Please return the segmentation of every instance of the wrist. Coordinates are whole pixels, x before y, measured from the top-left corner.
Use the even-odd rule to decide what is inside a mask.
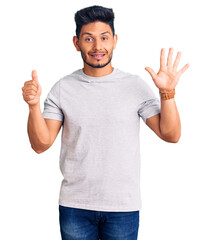
[[[29,105],[29,111],[33,111],[40,110],[40,102],[36,103],[38,104]]]
[[[174,98],[175,93],[175,89],[174,89],[170,91],[167,91],[159,90],[159,92],[161,100],[166,100]]]
[[[171,93],[175,91],[175,89],[165,90],[167,89],[160,89],[159,87],[159,93],[163,94],[167,93]]]

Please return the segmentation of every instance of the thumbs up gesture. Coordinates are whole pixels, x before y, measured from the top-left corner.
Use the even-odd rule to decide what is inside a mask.
[[[32,73],[32,80],[27,81],[25,82],[23,88],[22,86],[22,91],[23,99],[30,105],[28,106],[36,105],[40,103],[40,97],[42,92],[41,85],[39,84],[36,70],[33,70]]]

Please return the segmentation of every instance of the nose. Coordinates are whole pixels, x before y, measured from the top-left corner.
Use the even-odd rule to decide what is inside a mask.
[[[94,42],[93,48],[95,49],[93,50],[101,50],[102,48],[102,44],[100,39],[96,39]]]

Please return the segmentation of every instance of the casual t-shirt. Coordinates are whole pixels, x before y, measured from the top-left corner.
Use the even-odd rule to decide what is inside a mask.
[[[64,206],[76,208],[100,211],[111,211],[120,212],[141,210],[142,206],[140,187],[140,143],[139,138],[140,116],[146,124],[146,119],[160,113],[160,102],[146,82],[137,75],[131,74],[118,69],[114,68],[112,73],[101,77],[94,77],[86,75],[83,71],[83,69],[79,69],[65,76],[55,83],[45,99],[43,115],[44,118],[62,121],[62,137],[60,156],[60,168],[63,178],[60,189],[59,204]]]

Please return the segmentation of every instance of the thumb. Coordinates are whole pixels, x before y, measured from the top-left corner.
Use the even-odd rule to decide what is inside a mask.
[[[38,78],[36,70],[33,70],[32,73],[32,80],[34,80],[38,82]]]
[[[145,70],[148,71],[153,79],[156,79],[156,73],[154,72],[155,71],[150,68],[151,67],[146,67]]]
[[[38,86],[38,94],[41,95],[41,91],[42,92],[40,84],[38,80],[37,72],[38,71],[34,70],[32,72],[32,80],[35,80],[37,82]]]

